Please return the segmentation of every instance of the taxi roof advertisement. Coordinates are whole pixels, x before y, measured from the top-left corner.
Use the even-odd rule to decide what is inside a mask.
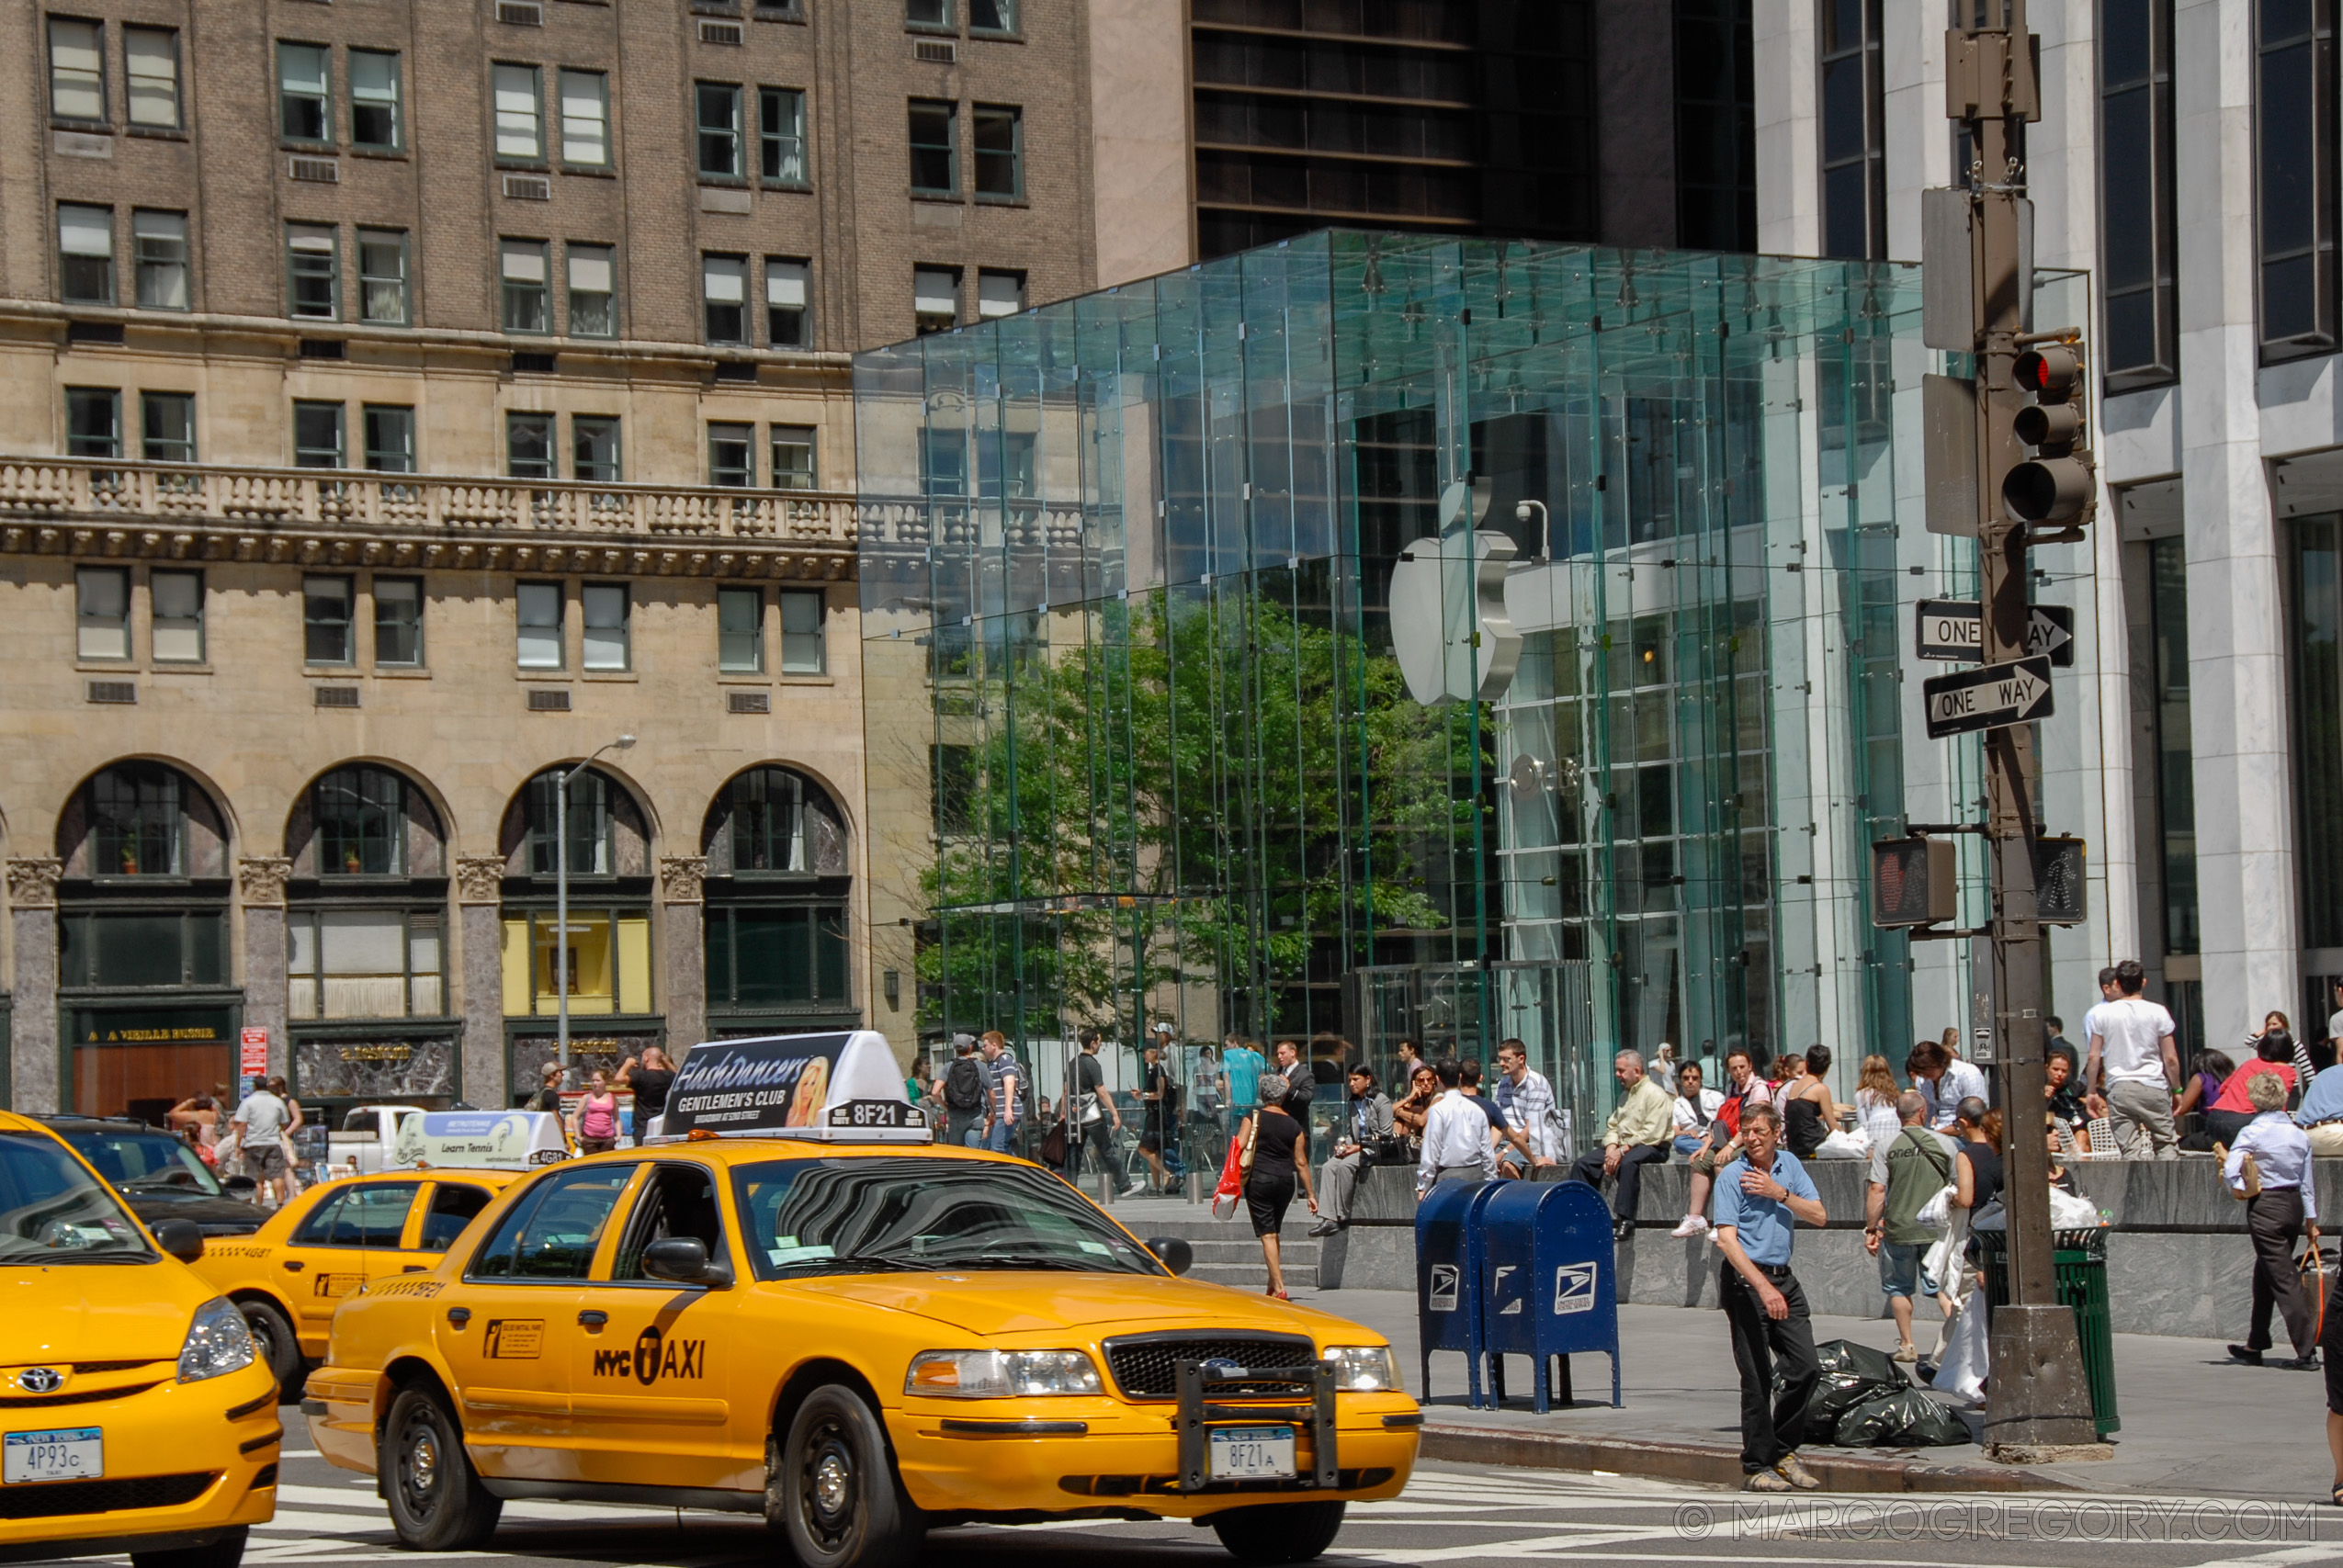
[[[662,1136],[673,1137],[699,1130],[727,1133],[824,1128],[829,1109],[856,1100],[905,1100],[902,1075],[883,1035],[871,1030],[717,1041],[695,1045],[679,1068],[662,1127]]]
[[[570,1153],[560,1117],[549,1112],[512,1111],[438,1111],[409,1113],[399,1122],[390,1164],[404,1168],[419,1165],[518,1169],[563,1160]]]

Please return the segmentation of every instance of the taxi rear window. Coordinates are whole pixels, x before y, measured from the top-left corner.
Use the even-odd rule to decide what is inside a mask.
[[[1021,1166],[890,1156],[798,1159],[739,1166],[733,1171],[737,1206],[746,1228],[749,1251],[761,1278],[778,1280],[821,1274],[993,1269],[1164,1274],[1160,1265],[1055,1177]]]
[[[587,1275],[603,1227],[636,1167],[630,1163],[598,1164],[538,1179],[505,1214],[472,1262],[467,1275],[473,1278],[581,1279]]]

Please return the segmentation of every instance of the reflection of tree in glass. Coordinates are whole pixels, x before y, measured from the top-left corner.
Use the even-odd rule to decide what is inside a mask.
[[[964,1268],[1054,1269],[1160,1273],[1161,1269],[1059,1181],[1028,1168],[887,1156],[881,1159],[797,1160],[740,1168],[735,1173],[741,1212],[747,1219],[750,1247],[762,1270],[829,1272]]]

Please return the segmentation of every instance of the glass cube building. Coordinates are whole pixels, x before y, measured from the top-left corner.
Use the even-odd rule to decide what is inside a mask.
[[[1500,1038],[1520,1037],[1583,1125],[1609,1107],[1616,1047],[1702,1058],[1831,1045],[1846,1099],[1857,1061],[1966,1022],[1966,944],[1914,942],[1870,924],[1867,845],[1912,819],[1944,821],[1983,792],[1975,741],[1921,741],[1907,605],[1975,594],[1975,545],[1923,527],[1919,378],[1947,359],[1920,346],[1918,267],[1333,231],[857,356],[855,369],[876,967],[913,977],[889,1026],[904,1047],[998,1027],[1054,1094],[1069,1042],[1086,1025],[1126,1048],[1169,1023],[1176,1073],[1228,1033],[1391,1067],[1400,1041],[1490,1061]],[[2089,746],[2049,745],[2045,799],[2079,798]],[[2084,546],[2039,552],[2046,578],[2090,574]],[[1434,575],[1431,598],[1393,593],[1406,556]],[[1402,666],[1416,647],[1438,667],[1426,704]],[[2038,280],[2038,312],[2082,288],[2070,276]]]

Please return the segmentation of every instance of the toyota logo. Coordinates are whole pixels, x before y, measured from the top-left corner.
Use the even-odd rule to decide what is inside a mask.
[[[20,1372],[17,1380],[19,1387],[28,1393],[44,1394],[58,1392],[64,1381],[63,1374],[51,1367],[34,1367]]]

